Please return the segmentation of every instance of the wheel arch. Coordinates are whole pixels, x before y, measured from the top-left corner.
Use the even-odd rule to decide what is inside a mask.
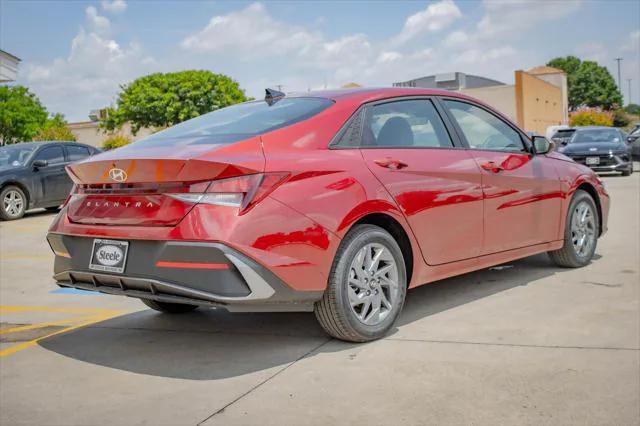
[[[9,180],[0,184],[0,192],[4,190],[7,186],[15,186],[21,189],[24,194],[26,198],[26,205],[25,210],[28,210],[31,206],[30,207],[31,199],[31,195],[28,190],[24,184],[16,180]]]
[[[410,283],[413,276],[414,264],[414,255],[410,237],[401,224],[396,219],[389,215],[384,213],[370,213],[362,217],[352,224],[349,230],[355,226],[362,224],[368,224],[377,226],[388,232],[396,241],[400,247],[405,261],[405,268],[407,276],[407,287]]]

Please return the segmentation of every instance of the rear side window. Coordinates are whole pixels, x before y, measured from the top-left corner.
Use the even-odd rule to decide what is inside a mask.
[[[421,148],[437,147],[452,148],[453,144],[439,115],[431,101],[427,100],[405,100],[375,105],[370,108],[367,114],[362,136],[362,146],[384,147]]]
[[[556,133],[552,136],[552,140],[554,138],[570,138],[576,130],[574,129],[564,129],[554,132]]]
[[[333,101],[328,99],[311,97],[307,98],[283,98],[270,106],[264,101],[256,101],[239,104],[214,111],[184,122],[127,146],[127,148],[200,144],[228,144],[271,131],[311,118],[332,105]]]
[[[69,161],[78,161],[86,158],[91,155],[89,149],[85,147],[77,146],[66,146],[67,151],[69,159]]]

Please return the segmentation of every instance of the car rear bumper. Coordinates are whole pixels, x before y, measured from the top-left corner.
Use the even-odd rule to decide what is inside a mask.
[[[231,311],[311,311],[314,303],[323,295],[321,291],[294,291],[269,270],[245,255],[222,243],[178,241],[130,240],[128,257],[123,275],[89,269],[93,238],[49,233],[46,238],[55,254],[54,278],[59,286],[175,303],[183,303],[226,308]]]

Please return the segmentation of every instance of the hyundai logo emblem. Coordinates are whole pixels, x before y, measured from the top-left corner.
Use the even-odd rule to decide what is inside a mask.
[[[113,180],[117,182],[125,182],[127,179],[127,173],[123,170],[118,168],[114,168],[109,171],[109,177]]]
[[[591,147],[593,148],[589,148],[589,151],[593,152],[598,150],[598,148],[596,147]]]

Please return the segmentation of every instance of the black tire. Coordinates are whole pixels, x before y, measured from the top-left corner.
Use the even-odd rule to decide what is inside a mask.
[[[372,225],[356,225],[342,241],[334,259],[329,278],[327,287],[321,300],[316,302],[314,310],[317,319],[326,332],[334,338],[350,342],[363,342],[375,340],[384,336],[394,324],[403,307],[407,289],[405,264],[401,249],[393,237],[382,228]],[[397,288],[390,302],[391,307],[386,315],[379,324],[369,325],[361,321],[357,316],[349,301],[349,276],[351,272],[351,267],[356,255],[368,244],[380,245],[387,249],[396,265],[397,275]]]
[[[50,207],[45,207],[45,210],[49,212],[56,212],[60,210],[60,206],[52,206]]]
[[[143,303],[152,309],[160,312],[174,314],[178,314],[190,312],[198,308],[199,307],[195,305],[161,302],[149,299],[141,299]]]
[[[23,217],[25,212],[27,208],[28,200],[24,192],[20,187],[13,185],[6,185],[0,192],[0,219],[5,220],[15,220]],[[5,197],[12,196],[19,197],[21,201],[21,207],[17,209],[17,212],[9,207],[10,206],[5,205]]]
[[[622,172],[622,176],[630,176],[633,172],[633,162],[631,162],[628,170]]]
[[[568,209],[565,223],[564,240],[564,247],[558,250],[547,252],[553,262],[562,267],[573,268],[581,267],[587,265],[591,261],[597,245],[597,240],[600,232],[599,225],[599,219],[598,210],[594,201],[590,194],[582,190],[577,190],[572,199]],[[572,224],[573,214],[576,208],[581,202],[585,202],[589,205],[594,216],[595,226],[595,237],[590,249],[582,256],[578,255],[577,251],[573,243]]]

